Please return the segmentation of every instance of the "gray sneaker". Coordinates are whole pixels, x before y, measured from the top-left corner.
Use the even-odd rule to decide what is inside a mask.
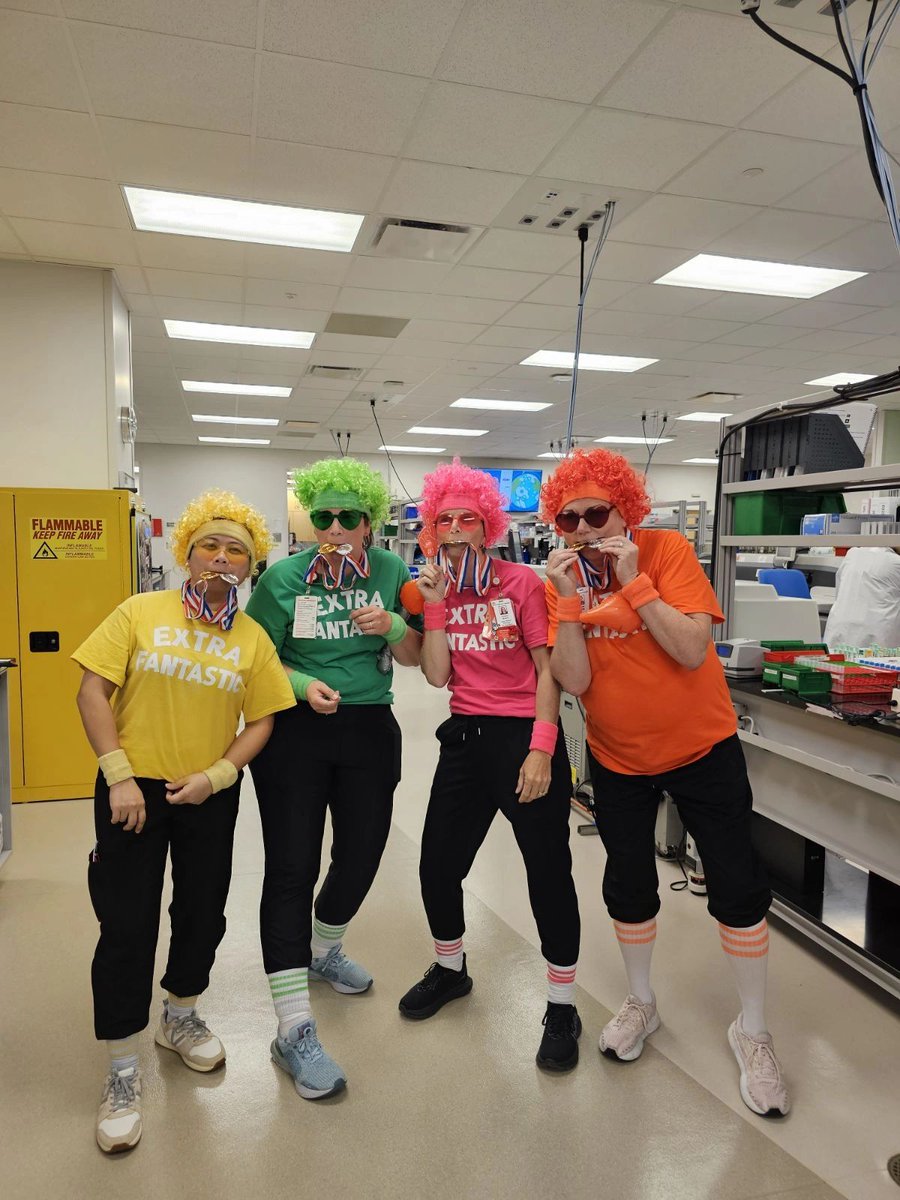
[[[346,957],[342,951],[340,943],[322,957],[312,958],[309,969],[309,979],[328,982],[336,992],[347,994],[358,994],[368,991],[373,982],[373,977],[363,967]]]
[[[301,1097],[311,1100],[321,1099],[341,1091],[347,1085],[344,1073],[325,1051],[318,1039],[315,1019],[309,1019],[290,1031],[287,1038],[276,1037],[271,1046],[271,1056],[276,1065],[293,1077],[295,1089]]]
[[[96,1139],[100,1149],[106,1153],[116,1153],[129,1150],[139,1143],[142,1132],[142,1116],[141,1107],[142,1089],[140,1073],[134,1067],[118,1072],[112,1071],[106,1079],[97,1118]]]
[[[206,1024],[194,1010],[186,1016],[169,1019],[168,1004],[165,1000],[160,1024],[155,1034],[156,1045],[173,1050],[178,1053],[187,1066],[198,1072],[210,1072],[225,1064],[226,1052],[219,1038],[211,1032]]]

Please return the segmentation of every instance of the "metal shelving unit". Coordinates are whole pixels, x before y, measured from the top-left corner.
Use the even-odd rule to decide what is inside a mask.
[[[705,501],[677,500],[679,501],[657,501],[652,504],[651,514],[643,523],[641,527],[651,529],[669,529],[677,531],[687,538],[693,545],[698,558],[708,551],[711,544],[712,520]],[[671,512],[671,517],[662,520],[652,514]]]

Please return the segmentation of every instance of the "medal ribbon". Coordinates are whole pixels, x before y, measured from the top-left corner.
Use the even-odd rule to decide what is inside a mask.
[[[185,580],[182,586],[182,597],[185,616],[189,619],[197,619],[209,624],[218,625],[226,632],[232,628],[238,609],[237,588],[232,586],[223,605],[214,613],[206,597],[206,587],[202,591],[191,585],[190,580]]]
[[[604,556],[602,564],[599,568],[589,561],[583,552],[579,552],[578,557],[574,565],[581,581],[581,586],[590,589],[591,595],[595,592],[602,596],[610,590],[613,576],[613,568],[610,556]],[[633,541],[633,532],[629,529],[624,533],[628,540]]]
[[[465,546],[458,571],[454,568],[447,546],[441,546],[438,551],[438,563],[451,585],[458,593],[471,588],[479,598],[485,596],[490,588],[493,574],[492,560],[489,555],[475,549],[469,545]]]
[[[371,573],[367,553],[364,549],[362,555],[358,562],[349,555],[342,556],[339,568],[335,571],[328,557],[321,553],[315,555],[305,573],[304,582],[308,584],[315,582],[320,573],[326,590],[345,589],[356,579],[367,579]]]

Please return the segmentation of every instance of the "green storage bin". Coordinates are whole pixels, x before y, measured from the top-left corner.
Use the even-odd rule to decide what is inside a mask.
[[[829,673],[810,668],[796,665],[781,669],[781,685],[785,690],[793,692],[804,698],[815,698],[828,695],[831,690],[831,678]]]
[[[764,684],[768,684],[775,687],[782,687],[781,676],[783,668],[780,664],[763,664],[762,680]]]
[[[842,513],[847,512],[842,493],[795,492],[797,491],[767,491],[734,495],[733,520],[733,531],[734,535],[758,536],[767,534],[778,535],[799,534],[803,516],[812,513],[827,512]]]

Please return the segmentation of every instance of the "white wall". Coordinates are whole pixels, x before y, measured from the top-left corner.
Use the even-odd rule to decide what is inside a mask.
[[[118,485],[121,460],[110,426],[117,403],[115,378],[127,376],[130,397],[130,356],[127,344],[127,311],[119,298],[119,311],[112,312],[114,289],[111,272],[98,269],[0,260],[0,486],[102,488]]]
[[[149,513],[167,523],[175,521],[189,500],[209,488],[222,487],[257,507],[266,517],[273,532],[283,536],[272,557],[277,558],[285,555],[287,538],[286,473],[290,469],[309,465],[323,455],[284,450],[138,443],[136,458],[141,469],[138,476],[140,492]],[[652,466],[649,479],[651,495],[661,500],[703,499],[710,503],[714,499],[715,467]],[[419,496],[424,476],[445,458],[395,454],[394,461],[411,496]],[[522,461],[468,458],[464,460],[476,466],[529,467],[547,472],[555,466],[551,460]],[[171,568],[171,557],[162,541],[154,540],[154,564]],[[386,474],[385,455],[358,456]],[[403,495],[395,475],[391,476],[392,493]]]

